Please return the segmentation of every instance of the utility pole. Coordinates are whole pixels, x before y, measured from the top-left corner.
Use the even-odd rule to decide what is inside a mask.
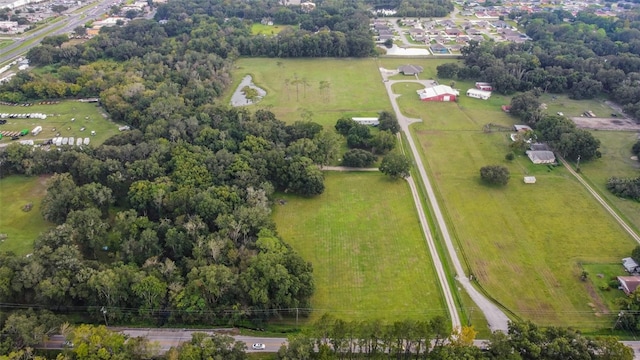
[[[298,312],[299,308],[297,306],[296,308],[296,328],[298,325]]]
[[[581,155],[578,155],[577,160],[577,164],[576,171],[579,172],[580,172],[580,163]]]
[[[104,319],[105,323],[105,327],[106,325],[108,328],[107,318],[106,313],[107,315],[107,311],[105,307],[103,306],[100,311],[102,312]]]

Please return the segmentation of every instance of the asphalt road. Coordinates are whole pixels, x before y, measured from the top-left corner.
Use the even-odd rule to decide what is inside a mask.
[[[54,23],[48,24],[41,28],[24,36],[17,35],[20,40],[15,41],[14,43],[2,49],[0,56],[0,64],[7,62],[25,53],[30,49],[38,45],[45,36],[57,35],[71,32],[75,27],[83,25],[88,21],[99,17],[107,11],[113,4],[113,0],[98,0],[95,5],[82,13],[75,14],[71,10],[64,14],[63,20]],[[19,46],[32,39],[37,39],[30,44],[18,49]]]
[[[201,332],[208,333],[219,332],[225,333],[232,329],[218,329],[214,330],[196,329],[160,329],[148,328],[144,329],[128,328],[112,328],[112,330],[120,331],[131,337],[145,337],[152,342],[157,342],[160,346],[160,352],[164,353],[171,348],[191,339],[191,334],[195,332]],[[235,340],[244,342],[247,346],[247,352],[277,352],[281,345],[288,343],[286,338],[254,337],[237,335],[233,336]],[[46,342],[42,348],[53,349],[62,349],[65,338],[61,335],[54,335]],[[640,359],[640,341],[620,341],[624,344],[632,348],[634,352],[634,359]],[[265,350],[253,350],[251,346],[255,343],[260,343],[265,344]],[[486,347],[487,340],[475,340],[474,345],[480,347]]]
[[[453,243],[433,189],[421,160],[420,154],[409,130],[410,124],[423,120],[404,117],[397,103],[398,95],[393,93],[392,88],[393,83],[408,82],[403,80],[388,80],[388,76],[393,75],[394,71],[380,68],[380,72],[393,108],[402,130],[405,134],[415,160],[415,165],[419,173],[438,226],[442,235],[448,253],[452,261],[457,280],[473,300],[484,315],[492,331],[501,330],[507,332],[509,319],[504,312],[488,299],[474,287],[465,273]],[[460,322],[455,304],[447,281],[446,274],[442,268],[442,263],[438,255],[429,244],[433,261],[440,280],[441,285],[449,311],[453,327],[460,326]],[[433,241],[426,220],[420,219],[428,243]],[[408,80],[410,82],[418,82],[426,85],[428,81]],[[412,191],[417,200],[416,188],[412,186]],[[416,202],[417,209],[423,208],[420,203]]]

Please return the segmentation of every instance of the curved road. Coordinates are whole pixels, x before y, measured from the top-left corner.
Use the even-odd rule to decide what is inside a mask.
[[[405,117],[400,110],[396,100],[399,95],[393,93],[392,88],[393,83],[407,82],[403,80],[388,80],[388,75],[393,75],[394,71],[379,68],[388,95],[397,118],[409,144],[415,160],[415,164],[422,181],[446,247],[454,267],[456,278],[484,315],[492,331],[498,330],[507,332],[509,319],[504,312],[477,290],[471,283],[464,271],[460,260],[457,254],[433,189],[424,167],[417,147],[409,130],[409,125],[422,120]],[[437,252],[432,250],[432,256],[449,309],[453,327],[461,326],[455,305],[445,274],[441,275],[442,263]],[[433,241],[426,220],[420,219],[428,242]],[[415,200],[418,196],[415,187],[411,187]],[[427,81],[412,80],[408,82],[417,82],[424,84],[431,83]],[[421,209],[421,204],[417,201],[416,206]]]

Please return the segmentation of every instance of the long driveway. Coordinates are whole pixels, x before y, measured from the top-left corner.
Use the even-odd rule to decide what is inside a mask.
[[[392,84],[404,81],[391,81],[386,78],[394,72],[380,68],[382,78],[393,108],[402,130],[405,134],[415,160],[415,165],[427,194],[428,199],[434,214],[448,253],[452,261],[457,280],[480,309],[488,322],[491,331],[501,330],[507,332],[509,319],[504,312],[477,290],[471,283],[465,273],[460,260],[457,254],[433,189],[422,162],[420,154],[409,130],[410,124],[423,120],[404,117],[397,103],[398,95],[393,93]],[[446,278],[442,278],[439,273],[441,286],[448,304],[450,313],[455,312],[456,316],[452,316],[452,322],[454,327],[460,323],[454,303],[448,301],[452,296]],[[442,267],[442,263],[437,253],[432,251],[432,257],[436,270]],[[431,237],[428,224],[423,224],[428,241]],[[416,188],[411,188],[416,198]],[[416,203],[417,208],[421,208],[421,203]],[[417,82],[413,80],[409,82]]]

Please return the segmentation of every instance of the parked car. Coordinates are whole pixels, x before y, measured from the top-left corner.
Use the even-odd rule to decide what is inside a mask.
[[[266,347],[265,344],[259,343],[255,343],[252,345],[252,349],[257,350],[265,350]]]

